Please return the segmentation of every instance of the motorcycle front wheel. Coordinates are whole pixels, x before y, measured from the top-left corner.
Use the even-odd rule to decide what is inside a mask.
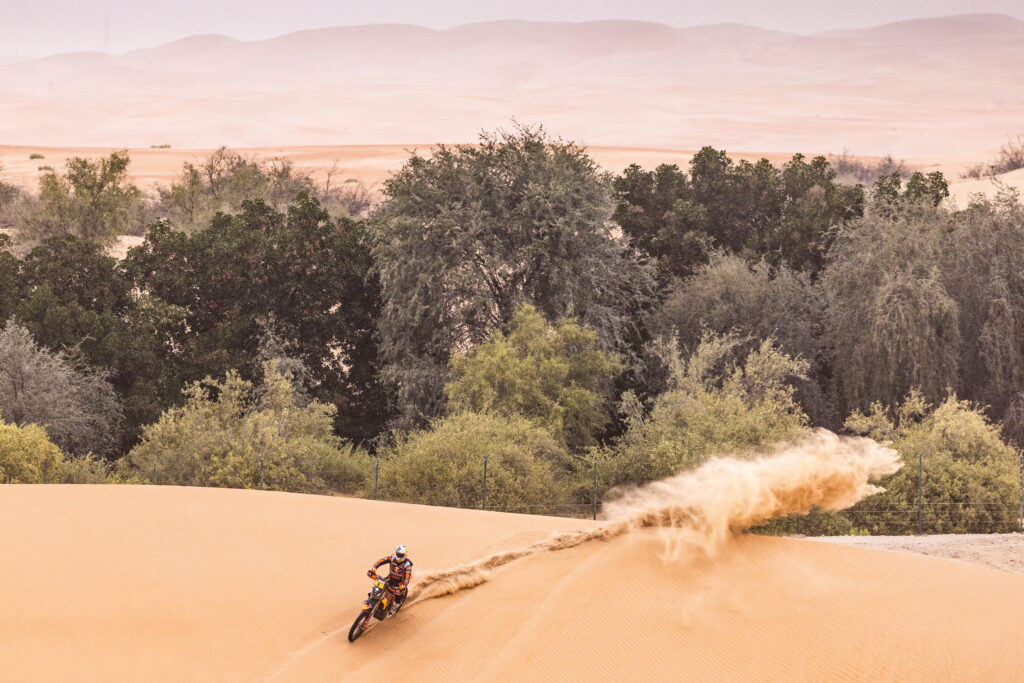
[[[371,614],[369,610],[364,610],[357,617],[353,623],[349,631],[348,638],[349,642],[354,642],[366,629],[363,627],[365,622],[370,619]]]

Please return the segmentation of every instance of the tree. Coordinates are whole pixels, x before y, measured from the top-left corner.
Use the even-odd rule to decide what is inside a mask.
[[[333,434],[334,406],[314,401],[306,403],[297,393],[288,375],[281,372],[276,359],[263,364],[263,384],[258,388],[231,370],[222,381],[209,379],[191,384],[184,391],[184,406],[167,410],[158,421],[144,429],[142,440],[119,463],[119,472],[148,479],[155,468],[157,483],[242,488],[257,488],[261,482],[269,489],[299,492],[338,491],[355,492],[364,486],[370,462],[366,454]]]
[[[661,282],[667,282],[673,277],[685,277],[707,261],[709,253],[713,248],[713,240],[705,228],[707,217],[705,208],[691,201],[687,175],[675,165],[662,164],[649,173],[635,164],[628,167],[621,176],[615,178],[613,185],[617,202],[613,218],[637,247],[658,261]]]
[[[1024,390],[1024,272],[1020,267],[1020,254],[1024,252],[1024,208],[1015,193],[1003,192],[994,200],[976,198],[966,210],[956,215],[940,258],[946,289],[958,305],[961,346],[958,389],[961,394],[988,407],[990,415],[1001,419],[1015,403],[1019,406]]]
[[[14,210],[22,194],[20,189],[16,186],[0,180],[0,229],[9,229],[15,227],[13,216]],[[0,161],[0,172],[3,172],[3,165]],[[0,250],[6,248],[0,245]]]
[[[39,347],[25,328],[9,320],[0,333],[0,412],[17,426],[32,424],[44,426],[50,438],[64,451],[77,455],[110,453],[115,445],[122,414],[115,392],[106,379],[106,373],[87,368],[62,352],[55,353]]]
[[[9,235],[0,233],[0,322],[6,321],[20,298],[20,269],[21,265],[19,261],[9,250],[12,241]]]
[[[27,255],[21,269],[21,299],[14,310],[15,319],[28,329],[39,344],[55,352],[72,351],[92,366],[108,373],[108,379],[119,395],[125,414],[122,431],[117,437],[122,452],[135,443],[142,425],[155,420],[163,409],[177,398],[182,385],[180,363],[175,355],[171,333],[184,320],[184,310],[169,305],[144,292],[133,291],[121,268],[96,243],[66,235],[45,240]]]
[[[751,261],[765,259],[773,266],[783,265],[815,275],[823,266],[831,232],[840,225],[863,214],[864,189],[835,183],[836,174],[823,156],[807,162],[799,153],[779,170],[764,158],[755,163],[744,161],[735,164],[724,151],[705,146],[690,161],[689,176],[674,165],[662,165],[650,173],[632,165],[614,182],[618,203],[614,217],[637,246],[658,260],[663,285],[675,277],[687,277],[707,261],[713,249],[739,254]]]
[[[652,281],[649,267],[615,235],[611,221],[610,181],[580,146],[548,138],[544,130],[519,127],[512,133],[483,134],[479,146],[438,147],[429,159],[415,154],[384,186],[385,200],[377,215],[374,256],[382,287],[383,304],[379,327],[383,362],[382,375],[392,389],[403,423],[416,424],[443,412],[443,389],[451,356],[484,342],[490,332],[508,323],[521,303],[532,303],[548,320],[571,314],[596,332],[604,345],[622,352],[639,345],[638,321],[649,299]]]
[[[254,379],[260,369],[260,343],[269,328],[307,369],[312,396],[338,405],[338,433],[363,441],[379,433],[386,418],[385,401],[377,383],[377,345],[374,335],[380,300],[376,278],[370,274],[371,262],[364,224],[350,219],[332,220],[316,200],[301,194],[284,215],[262,202],[245,202],[239,215],[219,214],[208,228],[190,233],[172,230],[168,223],[153,226],[142,245],[130,253],[124,266],[135,287],[187,312],[173,332],[173,342],[185,379],[224,375],[229,369],[238,369],[246,379]]]
[[[838,234],[831,261],[821,280],[828,301],[827,338],[833,353],[833,370],[843,413],[866,408],[874,400],[893,405],[916,386],[930,402],[941,398],[949,387],[957,387],[961,349],[960,320],[961,310],[947,289],[940,265],[950,245],[946,238],[953,229],[951,214],[929,202],[901,198],[873,208],[870,213]]]
[[[941,172],[932,172],[926,175],[915,171],[908,180],[904,189],[901,175],[897,170],[889,175],[879,178],[875,183],[874,201],[876,208],[883,207],[887,204],[893,204],[902,199],[911,202],[927,202],[937,207],[949,195],[948,184]]]
[[[691,277],[674,285],[652,317],[651,328],[654,336],[664,338],[677,337],[683,351],[689,353],[696,349],[707,332],[723,335],[733,333],[746,340],[742,347],[751,350],[767,339],[773,339],[784,353],[807,362],[810,381],[797,380],[801,404],[816,424],[828,423],[832,417],[823,391],[828,387],[828,359],[823,344],[824,300],[819,290],[806,275],[782,265],[774,270],[764,261],[751,265],[741,257],[716,252],[708,265],[702,267]],[[647,385],[657,389],[655,368],[648,368]]]
[[[449,412],[492,413],[509,417],[522,415],[540,424],[560,442],[574,451],[596,444],[595,435],[610,421],[606,403],[612,381],[623,366],[616,357],[602,349],[596,334],[571,319],[562,319],[552,327],[535,308],[525,303],[515,312],[507,335],[497,331],[492,332],[489,340],[468,354],[456,356],[450,363],[454,380],[446,386]]]
[[[45,239],[25,256],[21,275],[23,289],[30,291],[47,284],[59,300],[65,303],[75,303],[84,308],[97,311],[109,310],[117,314],[123,313],[129,307],[129,284],[118,270],[116,260],[108,255],[99,243],[69,235]]]
[[[552,464],[564,464],[567,455],[555,439],[543,429],[524,418],[463,412],[434,422],[429,429],[413,432],[400,437],[381,459],[380,490],[385,499],[425,504],[458,507],[478,507],[482,504],[485,456],[487,460],[487,508],[496,510],[550,514],[565,500],[564,489],[557,484]]]
[[[64,175],[51,171],[40,177],[39,205],[27,214],[19,228],[19,237],[32,241],[40,241],[46,238],[68,234],[108,245],[129,229],[131,220],[131,206],[142,196],[138,188],[128,182],[127,171],[130,161],[127,151],[123,150],[95,161],[75,156],[67,161]]]
[[[633,394],[625,395],[621,408],[627,415],[629,427],[616,445],[606,453],[612,473],[609,484],[639,484],[664,478],[698,466],[711,456],[727,453],[742,453],[766,444],[798,437],[806,428],[807,420],[794,399],[793,380],[805,376],[808,365],[781,352],[772,340],[766,340],[744,357],[734,355],[741,341],[738,337],[707,335],[689,357],[682,357],[674,340],[663,345],[664,361],[671,371],[668,389],[656,398],[648,416]]]
[[[161,213],[174,225],[188,231],[205,229],[218,212],[233,213],[241,211],[245,201],[263,201],[278,211],[283,210],[301,194],[313,195],[316,186],[309,175],[296,171],[292,162],[284,159],[274,159],[264,162],[221,147],[201,163],[184,162],[179,180],[166,187],[158,187]]]
[[[863,215],[865,201],[863,187],[844,185],[836,182],[836,172],[824,158],[818,155],[808,163],[802,154],[797,154],[783,166],[779,177],[777,192],[783,197],[779,221],[771,223],[764,236],[762,249],[766,260],[774,266],[785,265],[792,269],[817,275],[824,266],[834,230]]]

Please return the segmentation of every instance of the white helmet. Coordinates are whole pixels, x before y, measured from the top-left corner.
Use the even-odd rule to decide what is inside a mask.
[[[407,549],[406,545],[399,545],[396,549],[394,554],[398,560],[402,560],[406,558],[407,553]]]

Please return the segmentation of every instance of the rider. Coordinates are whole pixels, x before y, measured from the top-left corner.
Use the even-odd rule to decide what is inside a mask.
[[[390,611],[392,615],[404,602],[407,592],[408,585],[412,577],[412,562],[407,556],[407,549],[405,545],[399,545],[393,553],[378,560],[368,572],[368,577],[377,579],[376,570],[384,564],[389,564],[389,573],[386,580],[389,589],[393,596],[392,605]]]

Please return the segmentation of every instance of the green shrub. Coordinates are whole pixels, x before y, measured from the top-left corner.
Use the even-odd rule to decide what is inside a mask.
[[[44,159],[46,157],[42,154],[38,153],[32,153],[29,155],[29,159],[32,160]]]
[[[734,336],[712,336],[708,335],[687,360],[679,357],[677,347],[673,342],[663,349],[670,373],[669,389],[655,399],[650,415],[644,416],[635,395],[627,394],[622,405],[629,422],[628,430],[608,455],[614,473],[612,482],[639,484],[667,477],[697,467],[709,457],[725,453],[744,453],[764,444],[793,439],[807,428],[807,419],[795,401],[791,380],[804,377],[808,364],[779,351],[773,340],[766,340],[743,359],[730,357],[742,340]]]
[[[57,446],[49,440],[43,427],[33,424],[19,426],[4,422],[0,415],[0,483],[43,483],[45,473],[49,481],[55,481],[58,468],[64,457]]]
[[[264,363],[264,385],[255,387],[232,370],[223,381],[206,380],[186,387],[184,406],[166,411],[157,422],[144,428],[142,440],[119,464],[119,474],[150,481],[155,467],[156,483],[257,489],[262,481],[266,489],[300,492],[342,491],[352,493],[363,489],[372,465],[366,453],[332,434],[335,406],[313,401],[306,403],[290,381],[290,374],[281,371],[277,359]]]
[[[522,415],[537,422],[562,443],[575,451],[596,444],[595,436],[610,420],[606,398],[612,381],[623,367],[617,356],[603,350],[595,332],[572,319],[562,318],[552,327],[532,305],[522,305],[513,316],[508,335],[495,330],[486,342],[470,353],[452,358],[451,367],[455,379],[445,387],[450,412],[468,411],[509,416]]]
[[[568,457],[563,448],[549,433],[522,417],[487,415],[465,412],[436,421],[428,429],[401,436],[381,459],[380,488],[382,497],[406,502],[459,507],[480,507],[482,503],[484,458],[487,457],[487,489],[488,509],[538,513],[548,512],[564,500],[564,493],[556,480],[555,471],[566,463]]]
[[[856,413],[845,423],[849,430],[872,437],[891,440],[907,465],[880,483],[886,490],[861,502],[845,513],[856,526],[869,529],[872,534],[914,534],[918,527],[919,466],[923,468],[922,528],[926,533],[978,533],[1009,532],[1017,529],[1018,502],[1017,459],[1013,449],[1002,441],[998,426],[991,424],[978,407],[953,395],[948,397],[934,411],[916,391],[894,410],[887,411],[877,403],[868,415]]]

